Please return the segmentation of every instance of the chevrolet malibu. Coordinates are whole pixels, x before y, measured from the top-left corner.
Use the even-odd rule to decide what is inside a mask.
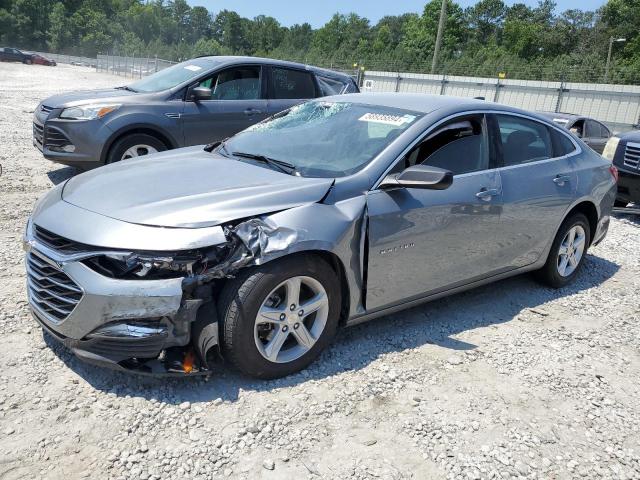
[[[314,100],[286,110],[222,142],[161,153],[108,166],[75,177],[53,189],[38,202],[26,228],[25,239],[29,305],[39,325],[86,362],[148,374],[197,374],[210,372],[222,357],[247,374],[266,379],[284,376],[305,368],[328,346],[337,329],[510,276],[533,271],[542,282],[556,288],[568,285],[579,275],[588,248],[605,238],[616,191],[616,168],[561,127],[537,115],[496,104],[459,98],[403,94],[352,94]]]

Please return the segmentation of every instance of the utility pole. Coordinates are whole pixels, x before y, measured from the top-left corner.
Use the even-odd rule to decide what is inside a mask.
[[[612,36],[610,38],[608,52],[607,60],[605,70],[605,77],[604,79],[605,83],[608,81],[612,55],[613,46],[614,42],[617,43],[622,43],[626,41],[626,38],[617,38],[617,39]]]
[[[441,47],[442,39],[446,18],[446,0],[442,0],[440,15],[435,46],[434,51],[431,70],[431,74],[434,74],[437,66],[439,51]]]

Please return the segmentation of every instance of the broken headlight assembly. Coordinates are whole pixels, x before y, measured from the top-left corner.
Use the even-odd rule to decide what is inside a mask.
[[[133,280],[138,279],[163,279],[185,277],[197,275],[205,271],[209,263],[217,259],[217,248],[210,251],[204,252],[199,251],[150,253],[110,252],[87,259],[84,263],[97,272],[112,278]]]

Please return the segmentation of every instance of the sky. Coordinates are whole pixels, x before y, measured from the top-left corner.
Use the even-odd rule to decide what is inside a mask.
[[[323,26],[335,12],[345,13],[354,12],[361,16],[366,17],[374,24],[382,17],[386,15],[396,15],[409,12],[421,12],[427,0],[308,0],[187,0],[191,6],[205,6],[209,10],[215,12],[224,9],[232,10],[244,17],[252,18],[258,15],[262,14],[274,17],[283,25],[288,26],[298,23],[308,22],[315,28]],[[579,8],[585,10],[594,10],[605,4],[607,0],[557,0],[557,13],[572,8]],[[506,0],[507,5],[515,3],[524,3],[534,7],[538,4],[538,0],[519,0],[519,2]],[[475,4],[477,0],[455,0],[463,7]]]

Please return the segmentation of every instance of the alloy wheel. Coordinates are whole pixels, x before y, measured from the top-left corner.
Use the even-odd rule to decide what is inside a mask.
[[[557,264],[558,273],[563,277],[568,277],[576,270],[582,258],[585,248],[586,233],[582,226],[578,225],[574,225],[567,233],[561,243],[558,251]]]
[[[124,160],[154,153],[156,153],[159,151],[157,149],[149,145],[139,144],[140,145],[135,145],[126,150],[122,155],[121,160]]]
[[[255,342],[259,352],[266,359],[275,363],[286,363],[296,360],[301,357],[313,347],[322,334],[326,326],[329,312],[329,300],[326,292],[322,284],[313,278],[305,276],[297,276],[288,279],[279,284],[263,301],[256,316],[254,331]]]

